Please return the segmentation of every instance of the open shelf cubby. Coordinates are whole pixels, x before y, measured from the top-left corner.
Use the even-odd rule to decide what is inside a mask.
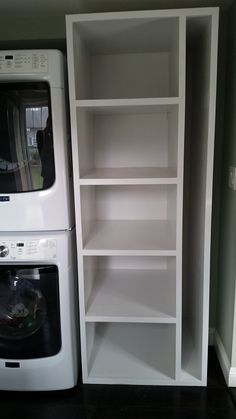
[[[106,20],[101,22],[93,21],[83,21],[74,25],[73,29],[76,72],[78,76],[76,80],[76,99],[93,99],[153,97],[159,97],[178,96],[178,32],[179,22],[178,18],[167,18],[165,19],[148,19],[120,20],[110,21]]]
[[[164,323],[176,323],[176,283],[175,279],[176,271],[175,257],[132,257],[128,256],[122,257],[117,256],[101,257],[88,256],[84,258],[84,274],[85,294],[86,322],[97,321],[143,322]]]
[[[84,185],[89,184],[156,183],[177,183],[178,111],[178,106],[173,104],[143,106],[138,104],[131,106],[100,106],[88,108],[78,107],[77,112],[79,148],[80,183]]]
[[[176,185],[108,185],[104,186],[81,186],[81,199],[82,233],[84,254],[107,254],[120,252],[120,254],[127,252],[140,252],[145,254],[149,252],[167,256],[175,255],[176,247]]]
[[[90,323],[86,325],[87,345],[88,369],[88,381],[96,383],[96,379],[117,382],[124,382],[129,383],[135,381],[136,383],[145,384],[149,382],[166,381],[175,378],[175,325],[157,324],[110,323],[109,323]]]

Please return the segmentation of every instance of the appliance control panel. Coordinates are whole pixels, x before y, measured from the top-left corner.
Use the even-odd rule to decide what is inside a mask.
[[[0,262],[11,261],[18,260],[16,261],[25,260],[29,261],[33,260],[52,259],[56,258],[57,252],[57,241],[54,239],[40,239],[36,240],[32,239],[33,240],[28,240],[20,241],[10,240],[4,241],[0,240]]]
[[[7,54],[0,52],[0,75],[5,73],[10,74],[18,73],[16,74],[25,73],[48,73],[48,58],[47,53],[43,52],[25,52],[27,53],[16,52]]]

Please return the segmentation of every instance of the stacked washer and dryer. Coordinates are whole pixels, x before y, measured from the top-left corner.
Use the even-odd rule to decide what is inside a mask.
[[[0,58],[0,390],[55,390],[73,387],[77,381],[78,360],[76,331],[77,327],[77,306],[75,247],[72,180],[70,175],[68,134],[67,128],[64,75],[64,61],[61,52],[53,50],[35,51],[0,51]]]

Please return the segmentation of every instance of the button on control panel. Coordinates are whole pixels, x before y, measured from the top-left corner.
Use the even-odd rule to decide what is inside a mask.
[[[52,259],[56,258],[57,254],[57,241],[54,239],[39,239],[39,240],[9,241],[0,241],[0,259],[5,261],[24,260],[33,260]]]
[[[25,53],[15,52],[8,55],[0,52],[0,74],[7,73],[37,73],[48,73],[48,57],[46,52],[39,52],[31,53],[29,52]]]

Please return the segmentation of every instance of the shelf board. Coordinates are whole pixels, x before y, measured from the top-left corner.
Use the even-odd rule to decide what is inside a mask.
[[[174,379],[175,373],[175,325],[118,324],[102,323],[96,325],[93,347],[89,357],[89,378],[93,378],[114,379],[114,383],[117,379],[126,380],[130,380],[130,384],[134,380],[141,380],[148,385],[149,380],[161,380],[165,381]]]
[[[176,302],[175,279],[175,270],[154,270],[148,269],[144,270],[122,269],[109,269],[105,270],[99,270],[96,276],[91,293],[86,304],[86,322],[125,322],[176,323],[175,310]]]
[[[96,113],[97,112],[101,113],[127,111],[136,113],[140,113],[153,111],[158,112],[168,112],[172,106],[175,106],[179,104],[179,97],[164,97],[162,98],[146,98],[124,99],[101,99],[79,100],[75,100],[75,105],[77,108],[89,111]]]
[[[125,255],[170,256],[176,256],[176,223],[172,221],[160,220],[153,220],[149,221],[145,220],[119,220],[117,221],[114,220],[110,221],[96,221],[88,239],[86,242],[82,251],[83,255]]]
[[[80,185],[108,185],[151,184],[177,184],[177,171],[175,168],[161,167],[137,167],[129,168],[126,167],[122,168],[104,168],[94,169],[85,175],[80,179]]]

